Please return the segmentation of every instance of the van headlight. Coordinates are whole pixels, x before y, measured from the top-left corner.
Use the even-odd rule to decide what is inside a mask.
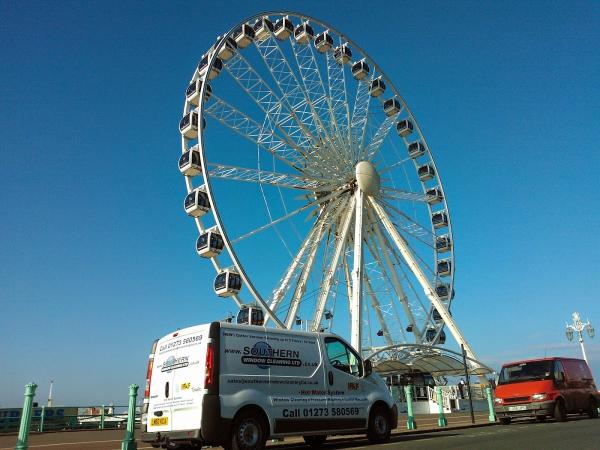
[[[547,394],[543,393],[532,394],[531,399],[534,401],[541,401],[546,399],[547,398]]]
[[[503,404],[503,399],[501,398],[495,398],[494,401],[497,404]]]

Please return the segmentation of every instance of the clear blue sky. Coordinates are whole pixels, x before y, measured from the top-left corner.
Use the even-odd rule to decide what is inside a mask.
[[[453,313],[482,360],[496,368],[505,360],[548,355],[580,355],[578,346],[564,338],[564,323],[576,309],[600,328],[600,214],[598,210],[600,155],[600,10],[598,2],[392,2],[379,2],[365,10],[342,2],[26,2],[0,2],[0,201],[2,216],[0,223],[0,406],[21,405],[24,383],[37,381],[40,401],[47,395],[49,379],[55,380],[55,397],[58,404],[126,403],[129,383],[143,384],[147,354],[152,340],[176,328],[219,319],[233,306],[212,293],[213,270],[194,253],[195,227],[181,210],[185,187],[176,166],[180,143],[178,128],[186,84],[201,53],[222,33],[244,18],[260,10],[291,8],[330,22],[362,46],[395,83],[417,117],[437,160],[452,211],[457,260],[456,291]],[[600,340],[598,336],[586,344],[596,378],[600,382]]]

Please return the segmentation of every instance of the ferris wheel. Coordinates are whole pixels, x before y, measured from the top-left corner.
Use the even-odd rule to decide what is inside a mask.
[[[185,93],[184,111],[180,124],[183,151],[178,164],[186,182],[185,212],[194,219],[199,233],[196,242],[197,255],[210,261],[216,270],[214,289],[218,296],[231,299],[240,307],[252,303],[277,327],[350,334],[352,345],[367,355],[379,348],[400,343],[445,344],[445,327],[472,353],[450,313],[454,290],[454,250],[450,215],[440,175],[423,133],[403,98],[381,68],[350,38],[324,22],[299,13],[271,12],[249,17],[223,35],[202,55]]]

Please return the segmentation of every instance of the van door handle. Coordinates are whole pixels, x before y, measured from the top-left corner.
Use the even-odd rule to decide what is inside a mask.
[[[165,398],[168,398],[169,396],[169,384],[168,380],[165,384]]]
[[[333,373],[334,372],[330,371],[328,373],[328,379],[329,385],[333,385],[334,382]]]

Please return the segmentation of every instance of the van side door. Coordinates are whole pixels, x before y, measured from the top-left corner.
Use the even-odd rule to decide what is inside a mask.
[[[576,406],[575,397],[575,393],[572,386],[572,380],[569,380],[566,375],[564,366],[560,360],[554,360],[554,383],[556,388],[560,393],[565,402],[565,407],[568,411],[572,411]]]
[[[330,417],[335,430],[366,429],[367,423],[369,406],[368,391],[363,375],[363,364],[361,359],[355,351],[347,344],[336,337],[324,337],[326,360],[326,370]]]

